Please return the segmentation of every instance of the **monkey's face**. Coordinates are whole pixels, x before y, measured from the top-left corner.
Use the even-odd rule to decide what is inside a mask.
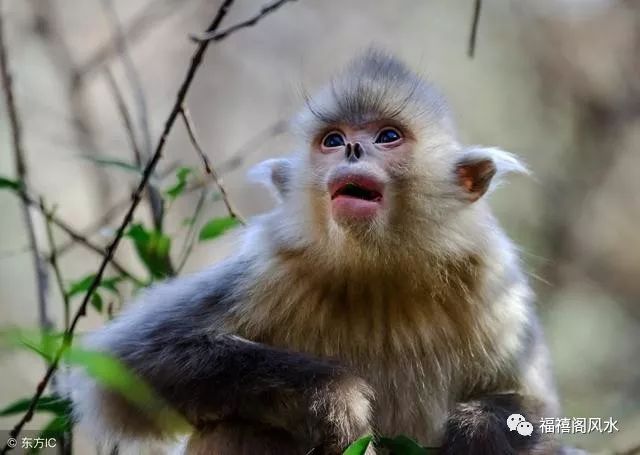
[[[400,167],[407,162],[411,147],[412,140],[399,125],[379,121],[357,126],[347,125],[337,125],[324,131],[316,137],[312,146],[311,160],[317,187],[326,204],[322,204],[327,211],[327,215],[339,225],[345,227],[367,227],[385,222],[393,205],[390,188],[393,178],[393,169]]]

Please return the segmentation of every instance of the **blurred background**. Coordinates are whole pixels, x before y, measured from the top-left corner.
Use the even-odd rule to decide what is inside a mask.
[[[619,432],[563,435],[568,442],[594,453],[631,453],[640,443],[640,158],[640,1],[628,0],[484,0],[480,12],[474,58],[467,55],[475,1],[451,0],[301,0],[289,3],[257,24],[211,46],[186,100],[202,148],[223,178],[230,199],[246,218],[268,209],[273,203],[265,192],[247,183],[245,171],[259,160],[288,153],[293,145],[284,124],[302,102],[302,93],[319,87],[354,54],[373,43],[392,51],[441,87],[450,100],[464,142],[497,146],[522,156],[533,172],[533,178],[518,177],[493,195],[492,205],[508,233],[521,247],[523,261],[538,296],[566,417],[611,417],[618,421]],[[188,34],[203,32],[219,7],[220,0],[4,0],[5,41],[22,128],[28,188],[58,217],[97,246],[107,245],[126,210],[146,159],[158,140],[195,47]],[[187,257],[182,274],[198,269],[234,250],[234,233],[196,243],[188,256],[192,238],[208,221],[227,215],[218,190],[205,173],[182,122],[176,122],[152,182],[153,188],[136,211],[135,220],[149,230],[160,228],[171,240],[171,260],[178,265]],[[53,271],[44,260],[47,290],[39,299],[37,273],[20,199],[9,190],[0,192],[0,326],[36,328],[43,324],[64,327],[63,303]],[[0,350],[0,407],[32,394],[45,369],[43,361],[30,353]],[[102,257],[52,227],[63,282],[70,287],[96,271]],[[0,111],[0,176],[15,179],[15,163],[5,103]],[[126,238],[116,253],[118,264],[138,277],[148,273],[133,236]],[[105,292],[102,311],[90,310],[77,329],[81,332],[100,325],[118,306],[122,298]],[[261,1],[237,0],[222,28],[258,13]],[[42,257],[51,253],[44,217],[32,209],[34,232]],[[0,418],[0,429],[10,429],[20,415]],[[41,428],[47,419],[39,414],[26,428]],[[86,454],[90,445],[78,434],[75,440]],[[165,197],[164,215],[160,224],[158,196]],[[73,312],[79,303],[79,297],[71,302]],[[117,289],[125,297],[132,289]]]

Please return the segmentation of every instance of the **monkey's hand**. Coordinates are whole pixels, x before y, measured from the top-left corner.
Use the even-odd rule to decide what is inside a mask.
[[[526,454],[548,454],[555,453],[550,440],[545,440],[540,433],[537,424],[539,420],[532,412],[532,405],[530,400],[517,393],[506,393],[485,396],[481,398],[457,405],[447,421],[441,452],[444,455],[465,454],[472,455],[497,454],[505,455]],[[532,425],[533,431],[529,436],[510,430],[506,420],[513,414],[520,414]]]
[[[72,398],[76,415],[98,437],[109,440],[154,438],[160,439],[180,430],[168,416],[178,414],[198,430],[219,422],[251,422],[290,433],[301,447],[322,447],[326,453],[338,453],[353,440],[369,431],[371,391],[364,381],[353,375],[343,367],[325,360],[252,342],[230,333],[224,325],[229,309],[238,294],[236,286],[246,268],[246,264],[226,263],[200,274],[167,282],[145,292],[141,302],[135,303],[104,328],[88,337],[84,346],[113,355],[139,376],[167,406],[139,406],[80,373],[72,385]]]
[[[184,389],[172,391],[171,399],[198,428],[206,428],[213,422],[232,422],[238,420],[252,422],[288,432],[305,453],[314,448],[316,453],[329,455],[341,453],[350,442],[370,431],[370,402],[372,398],[372,391],[365,382],[339,365],[299,353],[277,349],[230,335],[219,335],[206,341],[199,349],[206,349],[211,355],[209,361],[203,360],[203,368]],[[165,390],[165,386],[156,384],[157,390]],[[197,401],[189,397],[194,396],[199,397]]]

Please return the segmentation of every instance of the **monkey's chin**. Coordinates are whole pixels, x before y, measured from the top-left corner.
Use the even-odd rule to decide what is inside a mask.
[[[359,198],[347,196],[338,196],[331,201],[333,218],[338,222],[344,221],[349,222],[371,222],[378,216],[382,209],[382,202],[378,200],[367,200]]]

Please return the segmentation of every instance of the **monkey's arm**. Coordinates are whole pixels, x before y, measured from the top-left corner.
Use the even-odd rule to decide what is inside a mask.
[[[197,428],[214,422],[237,419],[255,422],[286,430],[302,438],[343,446],[368,429],[369,392],[365,383],[337,365],[298,353],[276,349],[240,338],[224,329],[224,320],[230,307],[240,299],[239,284],[245,280],[247,264],[237,261],[224,263],[201,274],[168,282],[152,288],[114,321],[87,339],[85,346],[112,354],[139,375],[161,399]],[[110,439],[160,437],[176,430],[166,420],[167,411],[156,407],[141,409],[86,377],[80,375],[75,381],[72,396],[76,413],[80,420],[92,427],[97,436],[109,435]]]
[[[554,440],[548,435],[540,434],[539,424],[542,417],[556,417],[558,410],[556,391],[550,373],[548,354],[537,319],[532,315],[527,328],[526,342],[516,363],[515,381],[503,390],[499,389],[476,394],[468,400],[457,404],[451,413],[447,421],[442,449],[444,455],[462,454],[478,455],[491,453],[508,455],[513,454],[555,454],[559,448]],[[513,414],[521,414],[533,427],[533,433],[529,436],[521,435],[516,431],[511,431],[507,425],[507,418]]]

